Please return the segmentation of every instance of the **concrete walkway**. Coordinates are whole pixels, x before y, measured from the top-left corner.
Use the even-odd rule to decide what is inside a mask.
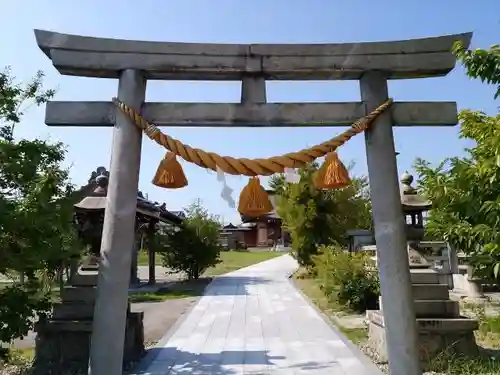
[[[365,375],[382,374],[354,345],[348,342],[331,327],[293,285],[287,277],[298,267],[296,262],[289,254],[218,277],[213,281],[195,307],[147,356],[134,373],[155,375],[202,374],[218,374],[229,375],[252,374]]]

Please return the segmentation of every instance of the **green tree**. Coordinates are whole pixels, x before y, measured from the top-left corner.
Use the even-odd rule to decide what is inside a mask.
[[[443,238],[458,249],[470,255],[477,274],[489,277],[500,278],[500,192],[498,188],[500,180],[500,115],[489,116],[482,112],[464,110],[459,114],[460,126],[460,138],[474,141],[474,146],[466,151],[466,156],[447,158],[435,167],[425,160],[417,159],[415,166],[419,175],[419,184],[424,193],[433,201],[433,207],[428,217],[427,230],[434,237]],[[454,51],[458,59],[465,67],[469,76],[490,84],[500,85],[500,47],[496,45],[487,50],[480,49],[468,50],[456,42]],[[500,94],[500,86],[497,86],[496,99]]]
[[[60,167],[65,155],[65,149],[61,143],[52,144],[41,140],[15,139],[15,129],[20,123],[24,112],[31,104],[39,105],[44,103],[54,95],[54,90],[44,90],[42,86],[43,75],[40,71],[29,84],[23,85],[16,82],[9,69],[0,74],[0,273],[18,280],[21,274],[26,278],[24,283],[16,282],[0,291],[0,341],[8,342],[27,333],[35,316],[43,316],[49,307],[49,290],[46,283],[69,257],[78,249],[72,226],[72,202],[69,198],[74,188],[68,181],[68,171]]]
[[[199,278],[207,268],[216,265],[219,261],[219,257],[221,249],[219,242],[219,236],[221,225],[217,216],[210,214],[202,205],[201,200],[197,200],[186,209],[186,218],[182,226],[178,228],[170,227],[163,228],[162,233],[157,235],[157,239],[154,246],[161,255],[165,266],[179,272],[184,272],[187,276],[189,280]]]
[[[467,156],[447,158],[436,167],[432,167],[430,163],[421,159],[416,160],[415,167],[419,175],[419,186],[433,203],[433,208],[430,212],[427,223],[427,231],[433,236],[444,239],[457,248],[470,255],[478,273],[489,276],[500,277],[500,192],[498,188],[500,181],[500,115],[491,117],[479,112],[463,111],[459,115],[461,126],[460,137],[474,141],[476,146],[467,150]]]
[[[313,177],[319,166],[315,162],[300,169],[300,183],[286,183],[283,175],[274,175],[270,181],[270,187],[277,192],[277,212],[280,216],[286,229],[290,232],[292,240],[292,248],[300,264],[307,266],[312,264],[312,257],[318,253],[319,246],[332,244],[347,245],[346,231],[355,228],[371,228],[371,207],[369,199],[366,178],[353,178],[351,186],[337,190],[319,190],[314,187]]]
[[[494,45],[487,49],[474,49],[476,50],[465,49],[461,42],[457,42],[454,47],[454,51],[457,57],[467,70],[467,74],[472,78],[476,78],[489,84],[497,85],[497,90],[495,94],[495,99],[500,96],[500,45]]]

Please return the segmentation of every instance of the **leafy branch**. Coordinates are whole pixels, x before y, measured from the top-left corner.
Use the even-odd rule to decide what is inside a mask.
[[[478,49],[472,50],[466,49],[460,41],[457,41],[454,46],[453,51],[459,60],[467,70],[467,74],[472,78],[480,79],[482,82],[497,85],[497,90],[494,96],[496,100],[500,95],[500,45],[494,45],[487,49]]]

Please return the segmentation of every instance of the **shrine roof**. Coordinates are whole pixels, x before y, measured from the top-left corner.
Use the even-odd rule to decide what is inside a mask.
[[[74,205],[75,211],[79,212],[86,211],[100,210],[105,211],[107,200],[107,192],[109,173],[104,167],[99,167],[92,174],[87,184],[79,190],[86,196]],[[166,203],[160,204],[146,199],[140,190],[137,195],[137,213],[166,222],[174,224],[181,224],[184,218],[178,211],[172,212],[166,209]]]

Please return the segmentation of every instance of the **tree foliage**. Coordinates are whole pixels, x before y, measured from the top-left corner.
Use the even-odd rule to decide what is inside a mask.
[[[15,283],[0,290],[0,341],[8,341],[24,335],[31,327],[31,320],[35,315],[42,316],[48,307],[48,291],[45,287],[48,275],[49,279],[65,260],[79,251],[72,227],[72,202],[70,198],[73,188],[68,179],[68,171],[60,167],[65,155],[64,146],[60,143],[51,144],[42,140],[15,139],[15,129],[20,123],[25,110],[31,105],[39,105],[44,103],[54,95],[54,90],[44,90],[42,86],[43,75],[40,71],[27,85],[18,84],[8,69],[0,74],[0,269],[0,273],[17,279],[21,273],[26,279],[25,284]]]
[[[313,178],[314,174],[319,167],[314,163],[300,169],[300,183],[286,183],[283,175],[273,176],[270,181],[270,187],[277,192],[277,213],[282,218],[285,228],[290,232],[292,240],[292,248],[300,264],[305,265],[312,265],[312,256],[318,253],[319,246],[332,244],[343,245],[347,244],[346,230],[360,228],[370,229],[372,225],[371,212],[371,206],[369,198],[366,178],[353,178],[351,186],[337,190],[319,190],[314,187]]]
[[[184,272],[190,280],[199,278],[207,268],[216,265],[219,261],[219,256],[221,249],[219,242],[219,235],[221,226],[218,217],[209,213],[202,205],[201,201],[197,200],[186,209],[186,218],[182,226],[178,228],[164,228],[163,232],[157,236],[157,241],[155,247],[162,255],[164,265],[167,267],[179,272]]]
[[[430,213],[427,224],[427,230],[432,236],[444,239],[458,249],[470,255],[477,274],[488,277],[500,278],[500,191],[498,187],[500,183],[500,114],[489,116],[481,112],[465,110],[460,113],[460,137],[474,142],[474,146],[466,151],[466,156],[447,158],[436,167],[424,160],[418,158],[415,164],[420,179],[419,183],[422,190],[433,201],[433,208]],[[500,46],[493,46],[488,50],[467,50],[458,42],[453,50],[466,68],[469,76],[491,84],[500,84]],[[495,97],[500,95],[499,85]]]
[[[415,166],[419,176],[420,187],[434,204],[428,218],[427,229],[431,235],[444,239],[457,248],[470,255],[479,272],[499,276],[500,264],[500,191],[498,187],[500,183],[500,115],[491,117],[479,112],[462,111],[459,116],[461,123],[460,137],[475,141],[475,147],[468,149],[466,157],[453,157],[445,159],[436,167],[432,167],[430,163],[421,159],[417,159]]]
[[[495,99],[500,96],[500,45],[494,45],[487,49],[477,49],[473,50],[465,49],[461,42],[457,42],[454,47],[454,51],[457,57],[467,70],[467,74],[472,78],[476,78],[489,84],[497,85],[497,90],[495,94]]]
[[[328,299],[333,300],[357,312],[364,312],[368,309],[378,309],[378,298],[380,291],[378,272],[373,270],[373,263],[367,254],[363,252],[349,253],[340,248],[333,246],[320,248],[320,254],[313,257],[317,277],[321,289]]]

